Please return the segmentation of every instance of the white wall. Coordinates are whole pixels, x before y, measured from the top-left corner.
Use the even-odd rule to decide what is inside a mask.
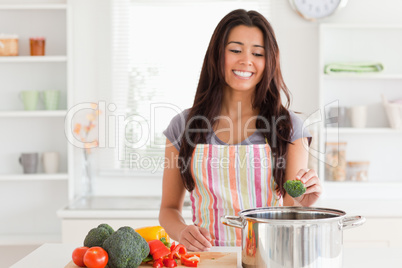
[[[318,29],[319,23],[348,23],[371,24],[381,23],[388,24],[402,24],[402,0],[350,0],[346,7],[330,18],[317,22],[310,22],[303,19],[294,12],[287,0],[271,0],[273,8],[272,17],[268,18],[274,27],[281,52],[282,69],[285,81],[292,94],[292,109],[303,113],[305,117],[319,108],[318,93]],[[74,60],[74,85],[75,91],[74,96],[75,102],[103,100],[102,92],[110,88],[110,55],[108,54],[110,46],[110,0],[73,0],[74,6],[74,40],[73,44]],[[160,194],[161,190],[160,180],[140,179],[135,180],[128,178],[114,178],[109,180],[99,179],[96,190],[100,195],[106,193],[128,195],[132,194],[141,195],[151,195]],[[79,170],[75,174],[80,175]]]

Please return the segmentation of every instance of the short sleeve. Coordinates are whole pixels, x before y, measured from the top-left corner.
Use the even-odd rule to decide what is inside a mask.
[[[303,126],[303,120],[297,116],[294,112],[290,111],[289,112],[292,123],[293,130],[291,134],[291,138],[290,141],[293,142],[301,138],[308,138],[308,142],[309,146],[311,144],[312,136],[308,130],[307,127]]]
[[[186,110],[181,113],[180,113],[173,117],[170,123],[167,128],[163,133],[170,142],[174,145],[177,150],[180,150],[181,143],[181,139],[185,129],[185,125],[187,116],[190,110]]]

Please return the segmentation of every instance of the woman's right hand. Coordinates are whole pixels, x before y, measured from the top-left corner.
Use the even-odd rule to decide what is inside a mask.
[[[211,238],[209,233],[207,229],[193,225],[187,225],[181,232],[180,234],[179,243],[184,245],[189,251],[208,251],[212,246],[210,242]]]

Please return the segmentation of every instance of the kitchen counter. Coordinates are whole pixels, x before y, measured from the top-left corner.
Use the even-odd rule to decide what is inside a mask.
[[[316,207],[331,208],[345,211],[348,215],[359,215],[372,218],[402,218],[402,199],[393,199],[385,200],[387,199],[380,200],[372,199],[368,200],[362,199],[320,199],[314,206]]]
[[[159,215],[160,204],[161,202],[161,197],[155,196],[151,197],[117,196],[95,196],[87,198],[81,198],[75,201],[58,211],[57,212],[58,217],[63,219],[74,218],[86,219],[95,218],[118,218],[122,219],[126,218],[130,219],[143,218],[152,218],[157,219]],[[191,209],[191,204],[189,199],[186,199],[183,208],[183,218],[192,218]]]
[[[158,218],[161,198],[156,196],[154,197],[127,197],[123,196],[119,197],[96,196],[85,199],[81,198],[61,209],[57,213],[58,217],[64,219],[71,219],[78,218],[82,219],[89,218],[129,218],[133,219],[138,218]],[[315,207],[332,208],[345,211],[349,215],[358,215],[377,218],[402,218],[402,199],[379,200],[341,199],[321,199],[314,205]],[[183,208],[183,217],[189,219],[192,217],[190,200],[186,198]]]
[[[87,199],[78,200],[62,209],[57,212],[62,224],[62,242],[75,244],[80,243],[90,229],[102,223],[107,223],[117,230],[122,226],[131,226],[135,228],[146,226],[152,226],[160,224],[158,219],[160,203],[160,197],[103,197],[100,196]],[[402,234],[399,230],[402,223],[402,200],[358,200],[322,199],[314,206],[318,207],[338,209],[346,212],[348,216],[358,215],[363,216],[367,219],[366,223],[361,227],[350,230],[344,231],[344,246],[349,247],[358,248],[363,246],[376,248],[379,247],[402,247]],[[183,217],[187,224],[192,224],[192,216],[190,202],[186,199],[183,209]]]
[[[344,254],[343,252],[344,262],[343,268],[349,268],[362,267],[367,268],[390,267],[399,267],[396,265],[402,263],[402,256],[399,251],[402,249],[376,248],[344,248]],[[71,261],[71,255],[74,249],[80,245],[68,244],[45,244],[40,247],[9,268],[26,268],[30,267],[35,268],[56,268],[54,267],[63,268]],[[238,256],[237,261],[237,267],[241,267],[240,254],[240,248],[236,247],[213,247],[211,251],[228,252],[236,252]]]

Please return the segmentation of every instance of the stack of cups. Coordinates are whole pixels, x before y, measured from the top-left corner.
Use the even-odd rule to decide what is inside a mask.
[[[351,123],[352,127],[357,128],[364,128],[366,127],[367,119],[367,107],[362,105],[358,106],[354,106],[350,108],[350,113]]]
[[[33,174],[37,173],[39,161],[39,154],[37,153],[22,153],[19,159],[19,163],[22,165],[24,174]],[[53,174],[58,172],[59,170],[59,153],[57,152],[44,152],[42,155],[43,171],[47,174]]]
[[[25,110],[29,111],[36,110],[37,108],[39,97],[43,102],[44,106],[46,110],[57,110],[59,106],[60,92],[59,90],[46,90],[41,92],[34,90],[29,90],[27,91],[21,91],[19,95],[20,98],[23,103],[24,107]]]

